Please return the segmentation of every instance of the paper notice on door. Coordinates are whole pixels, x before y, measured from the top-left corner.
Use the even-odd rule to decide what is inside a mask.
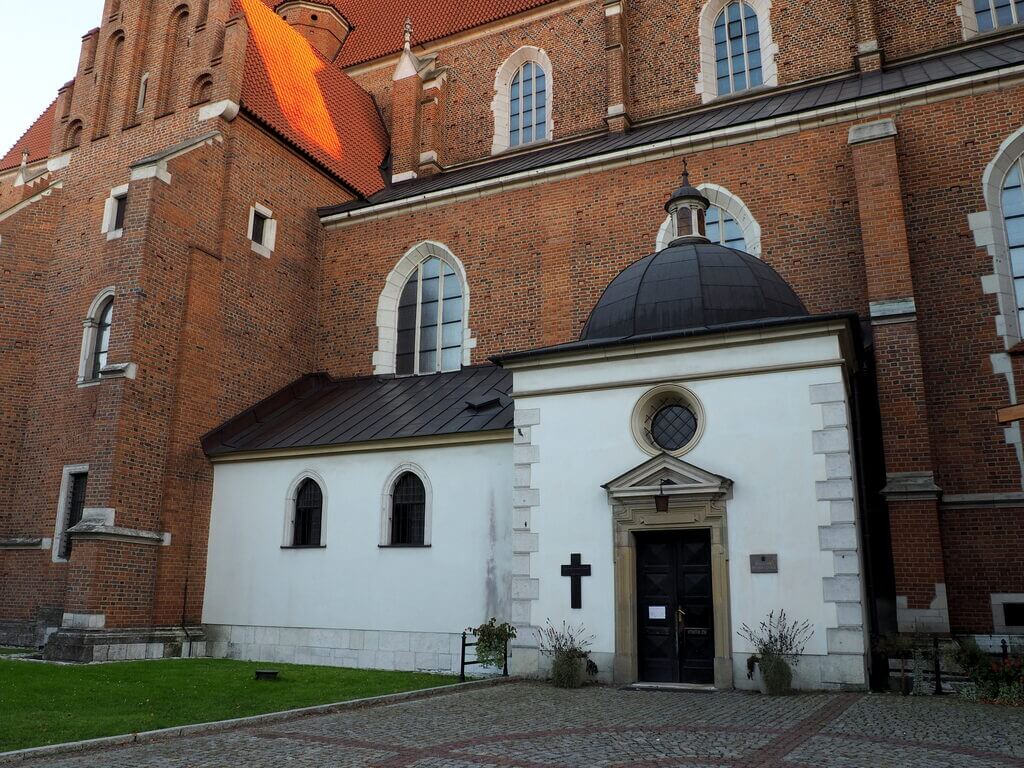
[[[652,606],[654,605],[648,607],[649,615],[649,619],[654,620],[666,620],[666,606]]]

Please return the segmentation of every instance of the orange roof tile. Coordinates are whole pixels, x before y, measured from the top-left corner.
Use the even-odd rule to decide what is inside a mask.
[[[403,26],[406,18],[411,18],[414,30],[412,43],[416,45],[432,41],[553,2],[555,0],[314,0],[331,6],[338,10],[353,27],[344,44],[337,63],[346,67],[398,52],[403,46]],[[285,0],[263,0],[274,8]]]
[[[0,161],[0,172],[20,166],[23,153],[28,151],[30,163],[45,159],[49,156],[54,122],[56,111],[56,98],[43,113],[21,137],[4,157]]]
[[[314,159],[359,193],[368,197],[385,186],[380,169],[389,148],[389,139],[372,98],[339,68],[329,63],[297,32],[272,11],[265,0],[235,0],[236,8],[245,15],[250,31],[242,93],[242,106],[256,118]]]

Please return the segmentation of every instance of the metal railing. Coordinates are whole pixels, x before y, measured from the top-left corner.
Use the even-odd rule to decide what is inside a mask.
[[[482,661],[475,659],[467,661],[466,654],[467,648],[476,647],[480,642],[467,643],[467,632],[462,632],[461,639],[460,683],[466,681],[465,670],[467,666],[485,664]],[[503,653],[503,662],[502,677],[509,677],[508,664],[508,641],[506,640],[504,644]]]

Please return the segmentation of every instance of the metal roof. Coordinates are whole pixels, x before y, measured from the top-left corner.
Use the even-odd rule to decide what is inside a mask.
[[[877,96],[1024,63],[1024,36],[1018,35],[891,66],[879,71],[861,73],[798,88],[770,90],[759,96],[729,102],[710,109],[705,108],[676,118],[636,126],[625,134],[607,134],[595,138],[558,144],[546,148],[508,156],[387,187],[366,199],[320,208],[319,215],[326,217],[373,206],[578,160],[588,159],[661,141],[687,137],[760,120],[781,117],[873,96]]]
[[[245,452],[274,451],[342,445],[403,438],[427,437],[512,429],[514,405],[510,397],[512,374],[494,365],[484,364],[449,373],[410,377],[376,376],[341,379],[333,379],[325,374],[310,374],[296,381],[207,434],[202,440],[203,449],[209,457]]]

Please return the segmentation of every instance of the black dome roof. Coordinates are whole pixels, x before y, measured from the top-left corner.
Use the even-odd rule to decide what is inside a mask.
[[[580,340],[611,339],[767,319],[808,316],[808,312],[793,290],[775,270],[763,261],[741,251],[702,241],[674,242],[666,248],[629,265],[613,279],[591,313]]]

